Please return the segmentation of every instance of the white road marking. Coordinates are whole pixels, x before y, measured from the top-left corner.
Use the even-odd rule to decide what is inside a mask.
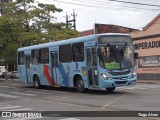
[[[81,119],[73,118],[68,118],[64,119],[57,119],[60,120],[79,120]]]
[[[0,86],[1,87],[10,87],[8,86]]]
[[[39,91],[26,91],[28,92],[38,94],[51,94],[51,93]]]
[[[2,87],[7,88],[11,88],[11,86],[0,86],[0,89]]]
[[[9,95],[0,93],[0,96],[2,97],[13,98],[17,98],[21,96],[14,96],[16,95],[12,96],[14,95]]]
[[[140,84],[132,86],[127,86],[117,87],[117,90],[127,90],[138,89],[136,90],[141,89],[147,89],[156,88],[160,88],[160,86],[151,84]]]
[[[41,118],[36,118],[30,117],[32,118],[17,118],[5,119],[6,120],[30,120],[35,119],[39,119]],[[42,118],[43,118],[43,117],[42,116]]]
[[[67,94],[71,92],[56,91],[48,91],[50,90],[46,91],[48,90],[44,90],[42,91],[26,91],[29,92],[34,93],[38,94],[36,93],[41,94],[41,93],[44,94],[49,94],[60,93],[65,94],[63,93]]]
[[[6,110],[4,111],[22,111],[31,110],[33,108],[22,108],[18,109]]]
[[[12,84],[10,85],[14,85],[17,86],[22,84]]]
[[[36,96],[33,94],[25,93],[15,92],[11,92],[9,93],[21,95],[32,96]]]
[[[18,108],[22,106],[10,106],[8,107],[4,107],[0,108],[0,110],[7,109]]]

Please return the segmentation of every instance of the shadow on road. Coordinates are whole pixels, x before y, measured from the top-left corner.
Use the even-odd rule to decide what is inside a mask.
[[[132,94],[132,93],[128,91],[129,92],[125,91],[119,91],[117,90],[116,92],[116,90],[112,92],[108,92],[104,89],[89,89],[84,92],[85,93],[81,93],[77,92],[76,88],[61,87],[56,87],[46,86],[42,86],[41,90],[40,88],[39,90],[37,88],[36,91],[38,90],[38,91],[43,91],[44,90],[49,92],[54,91],[58,91],[59,93],[62,92],[62,93],[65,92],[77,93],[82,94],[86,94],[101,95],[109,95],[122,94],[126,94],[127,93]],[[35,90],[34,89],[35,89],[34,86],[29,85],[25,86],[27,85],[23,86],[25,85],[21,86],[20,88],[24,88],[27,89],[27,88]]]

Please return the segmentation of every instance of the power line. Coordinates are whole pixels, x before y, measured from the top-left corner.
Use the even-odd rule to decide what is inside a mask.
[[[72,1],[65,1],[61,0],[58,0],[54,1],[55,2],[63,3],[65,4],[74,5],[75,9],[80,9],[81,11],[83,10],[88,11],[92,12],[94,10],[94,13],[98,11],[94,9],[89,9],[88,8],[88,7],[92,8],[105,9],[123,10],[125,7],[117,9],[118,8],[114,8],[111,6],[118,6],[122,7],[121,5],[113,4],[115,3],[110,1],[108,4],[106,1],[103,2],[99,0],[91,1],[87,0],[89,1],[86,2],[82,0],[77,0],[76,2]],[[134,26],[136,29],[138,26],[142,26],[143,28],[144,23],[147,24],[147,21],[150,21],[150,19],[148,19],[153,17],[152,14],[153,13],[149,14],[148,14],[144,16],[145,15],[141,15],[137,16],[136,14],[136,17],[128,19],[124,19],[124,20],[122,19],[123,22],[119,22],[122,24],[129,26]],[[139,22],[135,19],[138,19],[138,17],[142,17],[144,19],[140,19],[141,22]],[[107,7],[102,6],[107,4],[109,6],[110,6],[113,8]],[[122,17],[124,18],[126,17],[122,15],[120,18],[117,19],[121,19]],[[83,7],[87,7],[87,9],[85,9],[87,10],[83,9]],[[81,7],[76,7],[75,5],[79,6]],[[98,5],[101,5],[101,7],[98,7]],[[157,13],[159,9],[156,9]],[[115,12],[113,13],[110,15],[115,14]],[[48,0],[50,1],[54,2],[52,1],[54,0]],[[129,10],[127,9],[125,9],[125,10]],[[105,12],[103,11],[102,11],[103,13]],[[131,16],[131,14],[128,15]],[[85,3],[87,4],[82,4]],[[127,7],[129,7],[128,5]],[[100,13],[99,11],[98,13]],[[121,14],[120,12],[119,14]],[[73,10],[73,7],[72,8]]]
[[[133,8],[137,10],[137,9],[150,10],[160,10],[160,9],[147,8],[143,8],[130,6],[122,5],[118,5],[115,4],[111,6],[119,6],[120,7],[132,9]],[[102,1],[97,0],[91,1],[93,2],[89,1],[83,0],[85,1],[81,0],[76,0],[83,3],[88,3],[91,4],[89,3],[94,4],[98,5],[96,4],[100,5],[104,5],[104,1],[102,4]],[[108,6],[108,2],[107,4],[105,0],[105,2]]]
[[[129,8],[129,9],[127,9],[128,11],[135,11],[135,10],[128,10],[133,8],[137,10],[137,9],[143,9],[143,10],[154,10],[154,11],[160,10],[160,9],[147,9],[147,8],[132,7],[132,6],[130,7],[129,6],[120,6],[120,5],[114,5],[114,6],[120,6],[120,7],[123,7],[123,9],[122,8],[114,8],[114,7],[104,7],[104,6],[98,7],[97,5],[98,5],[97,3],[95,7],[95,4],[93,5],[88,4],[86,5],[86,4],[82,4],[82,3],[87,3],[87,1],[81,1],[81,2],[77,3],[77,0],[76,3],[74,2],[63,1],[63,0],[56,0],[56,2],[63,2],[64,4],[70,4],[70,5],[78,5],[78,6],[84,6],[84,7],[92,7],[92,8],[103,8],[103,9],[126,10],[126,9],[124,9],[124,8]],[[99,5],[105,5],[101,3],[101,4],[99,3]],[[88,3],[93,3],[93,2],[88,2]]]
[[[160,7],[159,5],[147,4],[143,3],[131,2],[126,1],[114,0],[108,0],[106,1],[111,1],[123,3],[133,4],[138,5],[149,6],[156,7]]]

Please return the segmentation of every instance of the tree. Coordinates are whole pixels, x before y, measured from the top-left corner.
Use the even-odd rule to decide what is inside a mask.
[[[36,6],[35,0],[16,0],[15,2],[3,3],[3,8],[4,6],[3,13],[0,17],[0,51],[0,59],[5,59],[6,64],[9,63],[16,63],[16,50],[18,47],[25,46],[33,45],[41,43],[48,42],[52,40],[59,40],[66,39],[74,37],[79,36],[79,32],[71,29],[71,28],[66,29],[66,24],[64,23],[55,23],[56,17],[53,15],[57,12],[61,12],[63,10],[59,8],[58,8],[54,5],[48,4],[44,4],[38,3]]]

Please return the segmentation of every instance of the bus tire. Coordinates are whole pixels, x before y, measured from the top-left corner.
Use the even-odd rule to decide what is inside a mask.
[[[40,81],[38,76],[34,76],[34,86],[36,89],[40,89],[41,87]]]
[[[106,88],[107,92],[109,92],[109,93],[114,91],[116,87],[111,87],[113,88]]]
[[[85,91],[83,79],[80,77],[79,76],[76,80],[76,87],[78,92],[83,93]]]

